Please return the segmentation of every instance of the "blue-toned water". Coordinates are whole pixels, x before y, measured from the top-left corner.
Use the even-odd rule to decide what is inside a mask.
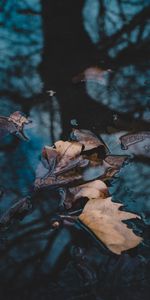
[[[35,172],[41,157],[41,152],[44,145],[51,145],[58,139],[68,139],[71,128],[70,121],[77,122],[81,128],[89,129],[101,136],[113,154],[128,154],[131,158],[130,162],[122,168],[115,178],[109,184],[109,191],[113,199],[124,204],[124,209],[139,214],[142,219],[129,224],[135,231],[143,237],[143,241],[138,247],[119,256],[113,255],[97,244],[85,230],[77,225],[72,228],[61,227],[58,231],[51,231],[51,220],[55,215],[59,205],[57,192],[43,191],[34,195],[32,199],[32,206],[24,217],[11,223],[9,227],[0,231],[0,299],[4,300],[11,299],[36,299],[40,300],[55,299],[74,300],[78,299],[91,300],[149,300],[150,272],[150,240],[149,236],[150,216],[150,191],[148,178],[150,170],[150,143],[148,138],[141,142],[132,146],[127,150],[122,150],[118,142],[120,136],[130,131],[144,131],[149,129],[150,116],[149,61],[149,42],[150,26],[148,18],[150,10],[149,1],[99,0],[72,1],[8,0],[0,0],[0,115],[8,116],[13,112],[18,110],[23,112],[33,120],[32,125],[26,127],[25,132],[29,139],[28,143],[13,136],[9,135],[0,140],[0,216],[15,203],[33,192],[33,184],[35,177]],[[102,79],[100,73],[89,74],[89,68],[97,68],[107,70]],[[84,71],[83,80],[72,80],[76,76]],[[52,97],[50,91],[56,92]]]

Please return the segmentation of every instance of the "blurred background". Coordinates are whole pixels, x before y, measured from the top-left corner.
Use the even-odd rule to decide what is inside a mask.
[[[125,151],[121,149],[118,140],[122,134],[131,131],[145,131],[149,130],[150,114],[150,71],[149,66],[150,40],[150,23],[149,19],[150,11],[149,0],[32,0],[0,0],[0,115],[8,116],[16,110],[22,111],[33,120],[33,126],[26,129],[26,133],[29,138],[29,142],[20,141],[16,137],[8,136],[0,141],[0,188],[2,192],[0,198],[0,216],[13,204],[30,193],[35,175],[35,171],[40,159],[41,150],[44,145],[52,145],[54,141],[63,138],[67,138],[71,128],[71,122],[78,123],[80,128],[90,129],[103,138],[113,154],[132,154],[133,160],[120,171],[119,176],[114,179],[109,189],[114,198],[122,202],[128,210],[139,214],[143,218],[137,225],[136,231],[144,232],[144,240],[140,248],[131,254],[122,255],[119,259],[97,249],[82,232],[61,229],[51,237],[49,230],[49,218],[46,213],[53,214],[56,204],[50,203],[48,194],[40,195],[32,213],[6,231],[1,233],[0,242],[0,290],[2,299],[80,299],[103,300],[148,299],[149,285],[149,276],[148,272],[150,264],[149,257],[150,244],[148,232],[149,226],[150,206],[148,177],[149,171],[150,144],[148,138]],[[81,263],[74,248],[82,248],[86,259],[86,269],[85,273],[92,274],[88,285],[77,266]]]

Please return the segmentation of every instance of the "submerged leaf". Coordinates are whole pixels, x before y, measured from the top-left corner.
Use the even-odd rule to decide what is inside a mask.
[[[128,228],[126,224],[121,221],[136,218],[140,218],[139,216],[133,213],[128,212],[119,210],[122,206],[122,204],[112,202],[111,197],[103,199],[101,198],[90,199],[85,206],[82,212],[78,219],[83,222],[96,236],[99,239],[113,252],[117,254],[121,254],[121,252],[132,248],[136,246],[141,242],[142,238],[135,235],[132,230]]]
[[[31,202],[29,197],[25,197],[17,202],[8,209],[0,218],[0,227],[2,227],[7,225],[14,219],[23,216],[25,214],[30,211],[31,207],[32,207]]]
[[[127,150],[129,146],[142,141],[147,138],[150,138],[150,131],[143,131],[139,132],[126,134],[120,137],[121,145],[121,146],[123,150]]]

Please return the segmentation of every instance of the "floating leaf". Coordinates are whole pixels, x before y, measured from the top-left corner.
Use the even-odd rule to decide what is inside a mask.
[[[0,137],[1,137],[9,133],[14,134],[15,134],[21,138],[25,140],[29,139],[25,136],[23,129],[24,129],[24,125],[31,123],[31,120],[27,119],[21,112],[17,111],[16,111],[8,117],[0,116]]]
[[[97,178],[99,178],[102,180],[107,180],[112,178],[120,169],[125,161],[127,160],[128,156],[110,155],[106,156],[104,160],[100,159],[98,155],[96,153],[89,156],[88,155],[89,160],[89,164],[88,167],[83,170],[83,179],[86,181],[93,180]]]
[[[105,198],[108,193],[108,190],[106,184],[100,180],[94,180],[96,181],[89,182],[85,184],[74,187],[68,188],[65,199],[64,198],[64,203],[67,209],[71,208],[74,203],[78,200],[83,197],[90,198],[99,198],[97,197]]]
[[[93,180],[102,178],[104,180],[111,178],[119,169],[127,157],[128,156],[118,156],[106,155],[107,150],[107,146],[100,140],[90,131],[86,130],[82,130],[74,129],[72,138],[76,139],[76,141],[58,141],[54,144],[55,148],[51,147],[45,146],[42,152],[42,164],[39,165],[36,172],[35,188],[41,188],[46,187],[55,188],[66,185],[74,183],[76,185],[84,183]],[[99,150],[101,146],[105,152],[104,159]]]
[[[129,157],[128,155],[109,155],[105,158],[105,162],[109,164],[111,166],[118,169],[119,168],[120,168]]]
[[[52,187],[56,187],[70,183],[77,180],[81,179],[82,177],[80,174],[80,169],[81,169],[87,166],[89,162],[88,160],[83,158],[81,154],[82,149],[82,145],[80,143],[76,142],[61,141],[57,141],[55,144],[55,148],[50,147],[46,147],[44,151],[43,152],[43,156],[45,160],[46,158],[47,163],[46,167],[49,168],[49,173],[47,177],[41,178],[41,171],[39,175],[36,171],[36,173],[37,177],[35,181],[35,186],[36,188],[40,188],[48,186],[54,188]]]
[[[108,153],[109,151],[107,147],[104,142],[97,137],[94,133],[88,130],[80,129],[82,130],[77,129],[73,129],[72,133],[71,134],[71,138],[76,141],[80,142],[84,147],[84,151],[88,151],[93,149],[95,148],[99,148],[103,149],[105,153]]]
[[[83,222],[96,236],[99,239],[114,253],[119,254],[124,251],[132,248],[136,246],[140,243],[142,239],[134,234],[132,230],[128,228],[126,224],[121,221],[136,218],[140,218],[139,216],[133,213],[119,210],[122,206],[122,204],[112,202],[111,197],[103,199],[101,198],[90,199],[85,206],[82,212],[78,219]]]

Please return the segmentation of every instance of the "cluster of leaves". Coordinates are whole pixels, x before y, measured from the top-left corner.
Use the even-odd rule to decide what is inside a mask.
[[[39,192],[41,189],[58,190],[61,199],[60,204],[62,214],[60,214],[61,220],[64,220],[64,224],[74,224],[77,220],[87,228],[111,251],[116,254],[120,254],[124,251],[137,246],[141,241],[141,237],[137,236],[123,221],[135,218],[140,218],[138,215],[121,210],[122,204],[113,202],[108,192],[107,180],[112,178],[129,158],[125,155],[111,155],[106,144],[93,133],[88,130],[82,130],[75,128],[72,131],[69,141],[57,141],[53,147],[45,146],[42,152],[41,161],[36,171],[36,178],[34,184],[34,191]],[[0,126],[3,132],[15,133],[24,139],[25,136],[23,132],[24,125],[31,122],[19,112],[14,112],[9,118],[3,117],[0,118]],[[12,207],[1,217],[0,222],[2,226],[8,224],[11,219],[18,214],[28,211],[30,204],[30,200],[28,197],[21,200]],[[55,220],[52,225],[54,229],[60,227],[60,222]]]
[[[120,168],[127,159],[127,156],[118,156],[110,155],[107,146],[91,132],[86,130],[73,129],[71,136],[72,141],[57,141],[53,147],[44,147],[42,154],[42,161],[37,170],[37,176],[34,184],[36,189],[40,189],[46,187],[62,189],[60,191],[63,198],[63,203],[66,209],[69,210],[75,206],[76,202],[80,202],[84,197],[88,200],[80,214],[78,210],[76,215],[74,215],[74,220],[78,219],[92,231],[96,236],[100,240],[113,252],[117,254],[121,254],[121,252],[134,247],[141,241],[141,238],[135,235],[132,230],[128,228],[126,224],[121,221],[138,217],[136,214],[131,213],[120,210],[121,204],[115,203],[111,201],[111,197],[108,197],[108,189],[105,181],[109,179],[118,172]]]

